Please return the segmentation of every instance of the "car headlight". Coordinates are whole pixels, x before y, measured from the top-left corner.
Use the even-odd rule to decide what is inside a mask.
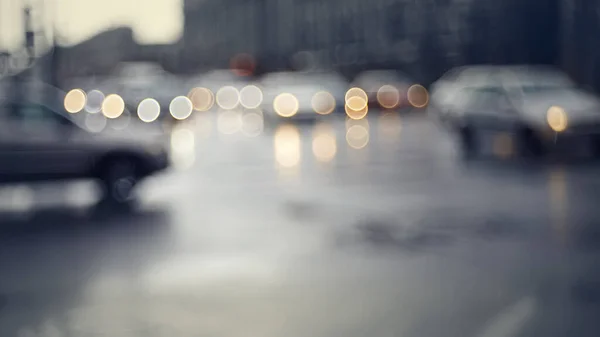
[[[547,122],[551,129],[556,132],[561,132],[565,131],[568,125],[568,120],[567,115],[563,108],[557,106],[553,106],[548,109],[547,114]]]

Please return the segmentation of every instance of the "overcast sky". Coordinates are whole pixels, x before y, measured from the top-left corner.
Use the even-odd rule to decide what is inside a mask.
[[[182,8],[182,0],[28,0],[32,3],[37,4],[37,9],[45,4],[45,17],[44,24],[49,28],[52,18],[56,21],[59,34],[65,38],[70,45],[79,43],[105,30],[120,26],[129,26],[133,29],[135,39],[140,43],[169,43],[177,40],[182,32],[183,17]],[[21,44],[23,40],[23,25],[22,4],[27,2],[23,0],[0,0],[0,49],[13,49]]]

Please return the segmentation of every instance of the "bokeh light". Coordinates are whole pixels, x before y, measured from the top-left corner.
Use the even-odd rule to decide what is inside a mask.
[[[349,98],[346,102],[345,109],[346,115],[352,119],[358,120],[366,117],[368,113],[368,106],[367,102],[362,97],[354,96]]]
[[[273,105],[275,112],[282,117],[291,117],[295,115],[298,111],[299,107],[299,103],[297,98],[293,95],[289,93],[282,93],[277,96],[274,100]]]
[[[368,128],[367,128],[362,125],[353,125],[349,127],[346,133],[346,140],[349,146],[354,149],[362,149],[366,147],[369,142],[369,132]]]
[[[427,89],[420,85],[417,84],[410,86],[407,92],[407,98],[409,102],[413,107],[418,108],[422,108],[428,105],[429,99],[429,95]]]
[[[281,125],[276,131],[274,135],[274,146],[275,158],[278,165],[285,168],[292,168],[299,165],[301,158],[301,141],[300,134],[296,126],[287,124],[285,125]]]
[[[222,109],[229,110],[235,109],[239,104],[240,100],[240,96],[239,92],[235,87],[231,86],[226,86],[219,89],[216,95],[216,102],[218,106]]]
[[[105,98],[105,94],[98,90],[91,90],[87,95],[87,99],[85,107],[85,110],[89,113],[97,113],[101,111],[102,109],[102,105]]]
[[[313,132],[312,146],[312,150],[315,157],[319,162],[329,162],[333,160],[337,152],[337,145],[336,136],[334,131],[332,127],[326,124],[316,126]]]
[[[263,94],[260,88],[254,85],[248,85],[243,88],[240,92],[240,103],[244,108],[249,109],[256,109],[262,104],[263,100]]]
[[[140,120],[144,122],[149,123],[155,121],[160,115],[160,104],[154,99],[150,98],[146,98],[140,102],[137,109],[137,113]]]
[[[391,85],[384,85],[378,89],[377,94],[377,100],[380,106],[386,109],[393,109],[399,106],[400,100],[400,94],[397,88]]]
[[[64,107],[67,112],[72,113],[77,113],[84,109],[86,102],[87,98],[85,92],[80,89],[73,89],[67,93],[64,99]]]
[[[171,102],[169,106],[169,110],[172,117],[178,120],[184,120],[190,116],[193,110],[193,105],[189,98],[185,96],[176,96]]]
[[[311,100],[311,105],[314,111],[319,114],[324,115],[330,114],[335,110],[336,104],[335,98],[329,92],[321,91],[314,94]]]
[[[217,127],[219,132],[225,135],[231,135],[236,133],[240,131],[242,127],[242,113],[238,111],[234,110],[225,110],[218,113],[217,123]]]
[[[557,132],[562,132],[567,129],[568,123],[568,119],[566,113],[563,108],[557,106],[553,106],[548,109],[547,114],[547,122],[551,129]]]
[[[264,121],[262,113],[258,109],[253,111],[249,111],[244,113],[242,117],[242,125],[241,129],[243,134],[249,137],[254,137],[258,136],[263,132],[264,126]]]
[[[362,105],[358,106],[351,106],[352,109],[357,110],[362,110],[368,103],[368,96],[366,93],[363,89],[357,87],[353,87],[348,90],[345,95],[345,102],[347,106],[349,101],[352,97],[356,97],[361,98],[364,103],[365,106]],[[360,102],[356,100],[355,100],[355,102]]]
[[[125,104],[123,100],[120,95],[114,94],[106,96],[102,104],[102,112],[104,116],[110,119],[118,118],[123,113],[125,108]]]
[[[193,89],[188,93],[188,97],[192,103],[194,110],[199,111],[207,111],[211,109],[214,104],[214,95],[208,88],[198,87]]]

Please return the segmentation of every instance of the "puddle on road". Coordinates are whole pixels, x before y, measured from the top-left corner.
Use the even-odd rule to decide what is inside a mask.
[[[424,248],[443,246],[451,243],[454,239],[450,234],[439,231],[432,231],[422,230],[418,228],[400,225],[390,222],[375,220],[367,220],[359,223],[356,227],[359,241],[363,242],[370,246],[376,246],[382,248],[394,248],[412,251]]]
[[[500,215],[489,217],[479,217],[471,214],[445,213],[430,212],[412,221],[405,217],[400,220],[395,219],[391,220],[375,217],[358,220],[348,230],[340,229],[338,233],[337,242],[343,246],[357,246],[375,247],[379,249],[397,249],[401,251],[411,252],[444,247],[455,243],[459,240],[485,240],[516,239],[526,237],[528,233],[523,226],[528,223],[525,219],[521,220],[507,215]]]

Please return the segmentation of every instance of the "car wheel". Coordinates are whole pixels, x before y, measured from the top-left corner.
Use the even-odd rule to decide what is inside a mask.
[[[541,157],[544,153],[544,149],[542,141],[537,136],[532,130],[528,129],[523,129],[519,134],[519,147],[522,154],[527,157],[535,157],[533,158]]]
[[[477,149],[475,136],[473,130],[469,127],[463,127],[459,129],[459,140],[461,148],[463,155],[470,158],[477,154]]]
[[[138,181],[137,166],[135,161],[125,158],[111,159],[103,166],[101,180],[103,185],[104,201],[114,204],[124,205],[133,202],[135,199],[135,187]]]

